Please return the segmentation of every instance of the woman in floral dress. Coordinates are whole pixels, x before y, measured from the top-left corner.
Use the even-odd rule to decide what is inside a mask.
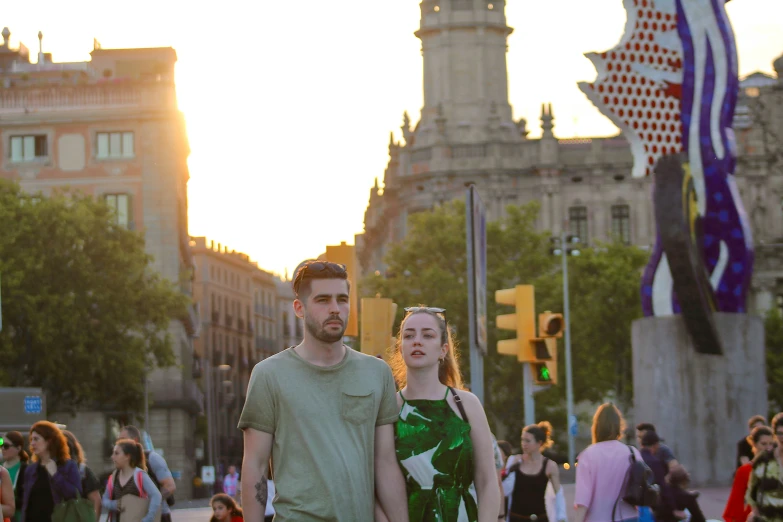
[[[492,438],[483,407],[474,394],[463,390],[458,361],[443,309],[423,307],[407,308],[390,364],[400,389],[398,400],[401,410],[395,429],[397,457],[406,480],[410,522],[496,522],[500,507],[500,491],[494,461]],[[382,513],[378,513],[378,519],[383,521]]]

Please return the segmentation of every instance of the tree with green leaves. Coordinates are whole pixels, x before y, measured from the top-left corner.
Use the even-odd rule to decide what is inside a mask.
[[[647,253],[637,248],[614,243],[584,250],[581,256],[570,259],[571,317],[575,396],[580,400],[598,400],[610,392],[626,400],[631,400],[631,321],[640,317],[639,286],[641,270],[647,260]],[[538,203],[521,206],[509,206],[503,220],[487,224],[487,299],[489,352],[485,360],[485,408],[499,436],[518,437],[523,420],[521,364],[513,357],[497,354],[497,339],[512,337],[514,332],[499,332],[495,324],[496,315],[512,312],[511,308],[495,305],[494,291],[520,284],[536,285],[537,314],[546,310],[562,311],[562,277],[559,258],[551,254],[550,233],[537,231]],[[456,201],[410,217],[407,238],[392,246],[385,260],[388,268],[386,274],[370,275],[360,287],[362,295],[390,297],[399,305],[397,327],[405,306],[423,304],[445,308],[449,326],[457,332],[464,376],[469,378],[465,213],[464,202]],[[556,426],[565,427],[565,370],[562,341],[559,345],[559,385],[536,395],[538,417],[551,419]]]
[[[186,316],[188,300],[175,285],[150,268],[151,257],[146,253],[142,234],[130,231],[118,225],[111,209],[102,202],[76,193],[64,193],[45,198],[33,197],[21,191],[17,184],[2,180],[0,184],[0,220],[3,224],[3,233],[0,237],[0,283],[2,290],[2,329],[0,337],[0,386],[41,387],[46,391],[49,411],[73,410],[78,407],[109,407],[126,411],[140,411],[143,398],[143,378],[150,365],[169,366],[175,361],[167,331],[171,320]]]

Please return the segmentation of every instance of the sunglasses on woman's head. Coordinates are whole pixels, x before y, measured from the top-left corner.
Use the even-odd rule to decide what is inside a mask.
[[[407,307],[403,309],[407,312],[425,311],[435,313],[442,313],[446,311],[446,308],[429,307],[421,306],[417,306],[413,307]]]

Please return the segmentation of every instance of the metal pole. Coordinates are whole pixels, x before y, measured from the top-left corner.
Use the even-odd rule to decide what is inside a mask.
[[[148,377],[147,370],[145,367],[144,375],[143,379],[144,379],[144,429],[149,435],[149,411],[148,388]]]
[[[477,397],[482,404],[484,403],[483,366],[483,359],[476,342],[476,292],[474,274],[475,264],[473,244],[475,239],[473,235],[474,230],[472,217],[473,213],[473,203],[472,192],[469,188],[466,200],[466,232],[467,264],[469,323],[469,341],[471,388],[472,393]]]
[[[570,317],[568,275],[568,245],[566,239],[565,226],[561,232],[562,267],[563,277],[564,307],[565,335],[565,355],[566,377],[566,392],[568,423],[568,460],[570,465],[574,465],[575,458],[574,435],[572,426],[575,426],[573,386],[571,347]]]
[[[523,363],[522,366],[523,391],[524,407],[524,412],[525,426],[535,424],[535,410],[534,385],[531,365],[528,363]]]
[[[203,357],[203,367],[205,371],[206,403],[207,413],[206,411],[207,429],[207,459],[208,465],[214,465],[213,440],[214,432],[213,434],[214,428],[212,424],[213,409],[212,400],[211,365],[208,357]]]

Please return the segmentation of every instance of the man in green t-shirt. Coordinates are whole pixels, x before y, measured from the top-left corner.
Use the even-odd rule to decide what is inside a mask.
[[[283,351],[257,364],[253,370],[238,427],[244,430],[244,452],[241,493],[245,521],[257,522],[263,521],[267,499],[267,479],[271,454],[276,495],[274,500],[275,522],[306,522],[315,521],[368,522],[373,520],[375,496],[391,522],[408,522],[405,483],[395,455],[393,427],[398,415],[395,385],[389,368],[384,361],[348,348],[341,342],[350,311],[347,274],[344,266],[326,262],[307,261],[297,270],[293,285],[297,298],[294,303],[295,314],[305,322],[304,341],[297,346]]]

